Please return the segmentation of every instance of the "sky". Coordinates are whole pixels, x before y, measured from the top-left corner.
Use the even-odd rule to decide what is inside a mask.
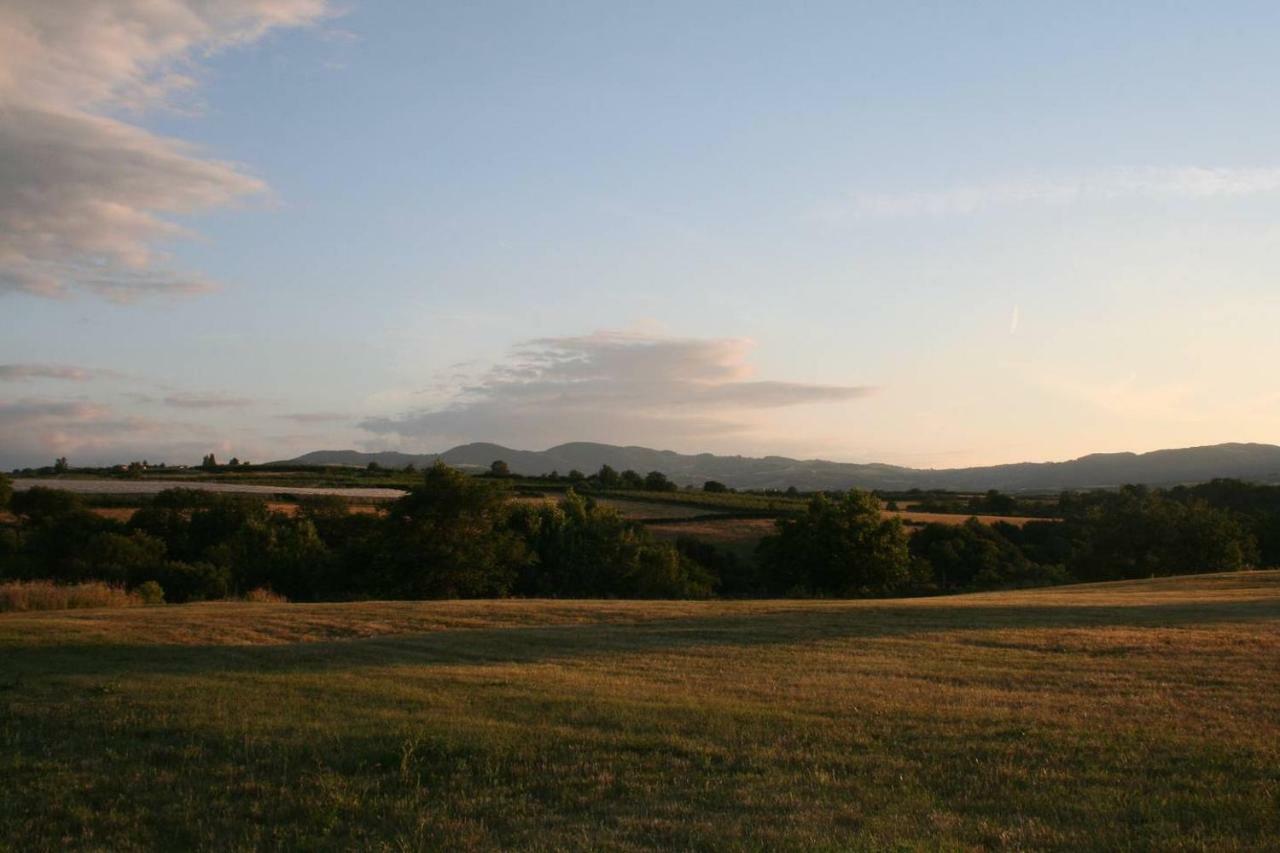
[[[0,468],[132,461],[196,464],[206,452],[264,462],[318,449],[436,451],[474,440],[533,450],[582,439],[676,450],[955,467],[1280,437],[1280,113],[1274,109],[1280,5],[1272,3],[436,3],[389,0],[0,0]]]

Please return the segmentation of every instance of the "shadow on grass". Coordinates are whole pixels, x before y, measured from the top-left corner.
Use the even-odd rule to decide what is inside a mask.
[[[844,639],[870,639],[959,632],[1017,629],[1146,628],[1200,627],[1263,620],[1280,620],[1280,600],[1159,604],[1140,606],[945,606],[929,607],[890,605],[863,609],[795,611],[707,617],[689,616],[626,624],[609,623],[446,630],[329,641],[265,645],[10,645],[0,660],[0,688],[18,678],[48,675],[211,674],[320,671],[358,667],[475,665],[529,663],[697,648],[767,647]]]

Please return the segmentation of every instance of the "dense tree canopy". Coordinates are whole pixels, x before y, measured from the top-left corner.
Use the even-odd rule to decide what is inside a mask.
[[[899,518],[882,518],[878,499],[868,493],[854,490],[835,500],[820,495],[813,498],[804,514],[779,520],[777,534],[762,540],[760,547],[761,568],[774,592],[804,592],[831,595],[883,594],[893,591],[907,582],[911,562],[905,529]]]
[[[295,600],[501,596],[684,597],[763,595],[848,596],[944,592],[1238,569],[1280,563],[1280,488],[1225,481],[1168,490],[1138,488],[1065,494],[1055,502],[1040,498],[1061,520],[987,524],[974,519],[955,525],[928,524],[910,533],[896,516],[884,518],[877,497],[858,491],[813,497],[803,512],[777,519],[775,533],[761,540],[754,561],[685,535],[672,544],[656,541],[646,527],[570,488],[559,501],[511,502],[508,482],[490,477],[470,477],[439,462],[384,513],[352,512],[346,500],[333,496],[302,498],[292,513],[274,511],[260,498],[175,488],[159,493],[135,511],[127,523],[93,513],[79,495],[40,486],[14,492],[0,476],[0,509],[7,502],[9,516],[0,517],[0,579],[102,580],[134,588],[153,581],[172,602],[224,597],[266,586]],[[588,487],[612,480],[661,489],[672,488],[666,477],[605,469],[584,483]],[[1002,503],[999,495],[986,494],[983,504]]]

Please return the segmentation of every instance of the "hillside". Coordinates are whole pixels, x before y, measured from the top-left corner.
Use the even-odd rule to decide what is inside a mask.
[[[650,602],[524,600],[323,604],[207,604],[108,611],[0,614],[0,849],[991,849],[1263,849],[1280,837],[1275,800],[1279,751],[1280,572],[1254,572],[928,599],[841,601]]]
[[[844,463],[772,456],[760,458],[680,453],[578,441],[541,451],[523,451],[487,443],[464,444],[439,454],[410,455],[396,452],[316,451],[289,461],[296,464],[365,466],[372,460],[386,467],[402,467],[411,462],[420,467],[441,459],[454,466],[484,468],[497,458],[506,461],[514,473],[531,475],[578,470],[592,473],[605,463],[619,470],[662,471],[678,483],[699,485],[706,480],[718,480],[736,488],[785,488],[793,485],[802,490],[848,488],[895,490],[940,488],[956,490],[1051,491],[1115,486],[1130,483],[1162,485],[1202,482],[1223,476],[1265,483],[1280,483],[1280,446],[1236,443],[1141,453],[1095,454],[1064,462],[1021,463],[957,469],[915,469],[891,465]]]

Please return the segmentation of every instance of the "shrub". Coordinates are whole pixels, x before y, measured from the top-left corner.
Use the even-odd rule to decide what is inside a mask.
[[[288,599],[284,596],[274,592],[268,587],[259,587],[249,591],[242,596],[242,600],[246,602],[261,603],[287,603]]]
[[[25,491],[14,493],[10,499],[11,510],[16,515],[25,517],[34,523],[46,522],[81,511],[84,507],[83,499],[68,491],[35,486]]]
[[[172,602],[183,602],[220,599],[228,597],[231,587],[230,571],[225,568],[202,562],[190,563],[175,561],[167,561],[156,569],[156,576]]]
[[[45,580],[0,582],[0,612],[16,612],[108,607],[128,607],[139,606],[144,603],[141,596],[127,592],[123,587],[96,581],[76,584],[62,585]]]
[[[150,606],[161,605],[165,603],[164,591],[160,584],[153,580],[142,583],[133,591],[141,600],[144,605]]]

